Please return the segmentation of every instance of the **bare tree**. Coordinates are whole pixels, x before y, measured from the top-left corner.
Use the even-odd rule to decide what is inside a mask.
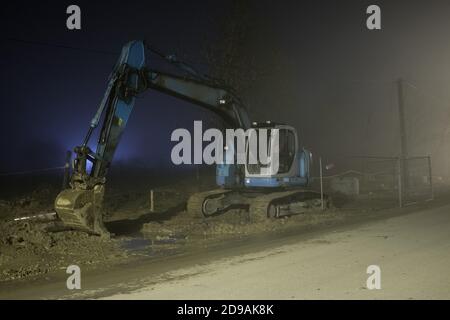
[[[240,96],[244,96],[252,86],[259,74],[255,57],[251,50],[253,26],[252,17],[252,5],[250,0],[233,0],[228,13],[224,14],[219,27],[219,40],[205,48],[204,54],[209,70],[209,74],[216,79],[220,79],[225,85],[234,89]]]

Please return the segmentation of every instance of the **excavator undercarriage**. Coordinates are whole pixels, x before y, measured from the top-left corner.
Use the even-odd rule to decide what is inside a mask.
[[[193,217],[210,217],[224,213],[229,210],[238,208],[247,210],[251,221],[258,221],[269,218],[279,218],[285,216],[299,214],[307,211],[313,208],[320,208],[322,205],[321,194],[315,191],[295,188],[296,189],[281,189],[276,191],[252,190],[231,190],[217,189],[193,194],[188,200],[187,205],[187,213]],[[324,194],[324,208],[329,205],[329,198]]]

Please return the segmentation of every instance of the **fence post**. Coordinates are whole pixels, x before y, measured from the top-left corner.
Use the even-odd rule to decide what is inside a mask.
[[[403,189],[402,182],[402,170],[401,159],[399,156],[398,161],[398,191],[399,203],[399,207],[402,208],[403,206],[403,202],[402,195],[403,197],[403,192],[402,187]]]
[[[428,162],[429,176],[430,192],[431,200],[434,200],[434,190],[432,176],[431,158],[431,156],[428,156]]]
[[[325,209],[324,202],[323,185],[323,177],[322,160],[320,156],[319,158],[320,176],[320,181],[321,199],[321,207],[323,211]]]
[[[150,192],[150,212],[154,212],[154,193],[153,188]]]
[[[72,152],[69,150],[66,152],[66,156],[64,168],[63,182],[62,187],[63,190],[67,189],[69,186],[70,173],[71,159]]]

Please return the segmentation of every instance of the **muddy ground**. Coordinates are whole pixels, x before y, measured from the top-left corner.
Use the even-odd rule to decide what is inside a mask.
[[[117,189],[111,188],[105,197],[106,221],[107,228],[116,235],[109,240],[75,231],[67,231],[47,232],[48,227],[54,222],[30,221],[14,221],[14,218],[40,213],[53,212],[52,205],[56,191],[42,187],[24,198],[0,202],[1,217],[0,228],[0,282],[37,277],[63,269],[72,264],[76,264],[85,268],[102,268],[150,255],[163,255],[230,239],[243,238],[260,233],[277,232],[300,226],[311,226],[330,224],[356,217],[372,216],[397,205],[394,200],[366,198],[352,199],[341,196],[334,196],[334,206],[324,211],[314,209],[300,215],[258,222],[251,222],[245,210],[234,210],[220,216],[204,219],[190,217],[184,210],[185,200],[194,192],[212,187],[207,183],[200,183],[186,180],[176,184],[153,188],[153,212],[150,203],[150,190],[121,192]]]

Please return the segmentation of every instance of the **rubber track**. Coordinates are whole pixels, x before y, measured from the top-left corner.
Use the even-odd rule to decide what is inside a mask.
[[[290,191],[277,192],[271,193],[257,197],[250,203],[249,214],[251,219],[257,221],[268,218],[268,208],[271,203],[274,202],[278,204],[282,204],[292,202],[287,200],[291,199],[294,195],[294,198],[301,195],[301,196],[312,199],[316,197],[320,197],[320,194],[309,190],[288,190]],[[311,197],[307,197],[309,193]],[[298,199],[295,200],[298,201]]]
[[[198,218],[202,218],[206,216],[203,215],[203,204],[204,200],[208,198],[212,198],[231,192],[231,190],[219,189],[209,190],[211,191],[200,192],[196,193],[190,196],[187,202],[187,212],[190,216]]]

